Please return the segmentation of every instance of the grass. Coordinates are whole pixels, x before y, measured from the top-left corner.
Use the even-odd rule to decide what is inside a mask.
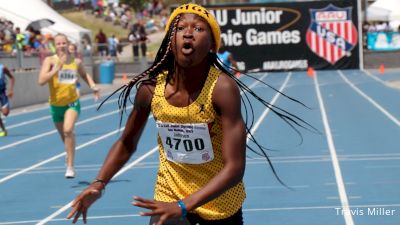
[[[82,11],[71,11],[67,12],[62,12],[61,15],[84,28],[89,29],[92,33],[92,38],[94,38],[101,28],[107,37],[115,34],[118,39],[122,42],[128,42],[127,38],[129,33],[129,29],[125,29],[119,25],[115,25],[111,22],[106,21],[102,18],[97,18],[93,15],[88,12]],[[148,46],[148,52],[150,56],[155,56],[161,43],[161,40],[156,42],[150,42]]]
[[[112,36],[110,35],[114,34],[120,39],[126,39],[129,33],[129,29],[124,29],[120,26],[119,25],[115,25],[111,22],[103,21],[105,20],[101,18],[97,18],[93,15],[89,13],[82,11],[76,12],[78,11],[74,11],[70,12],[67,12],[61,13],[61,15],[73,22],[81,26],[82,27],[92,31],[93,38],[101,28],[107,36]]]

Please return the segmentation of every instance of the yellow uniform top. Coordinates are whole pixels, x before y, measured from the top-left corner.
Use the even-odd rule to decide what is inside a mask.
[[[161,121],[165,123],[190,124],[197,123],[204,123],[208,124],[209,132],[211,139],[214,159],[208,162],[199,164],[178,163],[168,160],[163,146],[163,142],[160,137],[160,132],[158,138],[160,165],[157,178],[155,190],[155,199],[160,201],[173,202],[183,198],[197,191],[203,187],[222,169],[223,165],[221,142],[222,142],[222,134],[221,119],[214,110],[212,103],[212,97],[213,89],[219,76],[220,71],[213,67],[211,67],[203,88],[196,100],[188,106],[184,107],[176,107],[169,104],[165,98],[164,93],[166,82],[167,72],[159,74],[151,106],[154,117],[157,121]],[[207,220],[217,220],[230,217],[240,209],[245,198],[245,194],[243,182],[239,183],[218,197],[202,206],[192,211]]]
[[[63,64],[62,68],[48,81],[50,94],[49,99],[49,104],[56,106],[65,106],[75,101],[79,98],[76,91],[76,83],[78,79],[78,66],[73,57],[70,64]],[[56,63],[59,63],[59,59],[57,55],[54,55]]]

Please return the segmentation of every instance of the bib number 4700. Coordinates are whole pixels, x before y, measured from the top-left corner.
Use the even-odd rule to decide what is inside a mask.
[[[187,152],[190,152],[194,150],[200,150],[198,151],[204,150],[205,147],[203,139],[199,138],[193,139],[184,139],[176,138],[166,137],[166,145],[168,145],[170,149],[173,149],[178,150],[182,148]]]

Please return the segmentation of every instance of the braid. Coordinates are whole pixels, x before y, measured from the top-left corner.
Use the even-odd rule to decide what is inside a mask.
[[[210,65],[212,65],[228,75],[228,76],[235,81],[243,95],[241,95],[241,101],[244,108],[244,118],[245,126],[248,142],[246,142],[246,147],[251,151],[260,156],[265,158],[271,168],[274,175],[280,183],[287,187],[279,177],[267,153],[267,150],[271,150],[261,145],[256,139],[252,133],[252,129],[255,123],[254,111],[251,99],[249,98],[254,98],[259,102],[270,110],[280,118],[293,129],[301,138],[302,143],[303,138],[298,128],[302,128],[313,132],[320,133],[317,129],[310,124],[299,117],[285,110],[266,101],[259,96],[244,83],[235,76],[234,72],[239,72],[234,68],[230,68],[233,72],[226,69],[226,65],[217,57],[216,53],[209,53],[209,59]],[[118,106],[121,114],[120,119],[120,124],[121,126],[123,115],[125,112],[128,100],[133,104],[132,100],[130,98],[130,93],[133,86],[137,87],[143,82],[148,81],[152,81],[163,71],[168,70],[168,77],[173,74],[175,60],[171,50],[172,43],[180,16],[178,14],[173,20],[169,29],[162,42],[152,65],[143,72],[135,76],[126,84],[125,84],[116,90],[111,94],[99,105],[98,109],[112,96],[117,92],[121,91],[118,98]],[[307,106],[298,100],[288,96],[265,82],[249,74],[243,74],[261,83],[287,98],[307,108]],[[252,147],[249,142],[255,143],[255,147]]]
[[[267,153],[267,150],[271,150],[261,145],[256,139],[252,133],[252,129],[255,121],[253,107],[250,98],[255,98],[259,102],[270,110],[280,118],[293,129],[300,137],[302,143],[303,138],[299,130],[299,128],[305,129],[317,133],[321,133],[317,129],[310,124],[299,117],[285,110],[266,101],[259,96],[242,81],[237,78],[233,73],[240,72],[235,69],[236,68],[228,67],[217,57],[216,53],[210,53],[210,63],[225,73],[235,81],[243,95],[241,95],[241,99],[244,110],[244,117],[247,137],[249,141],[246,143],[246,147],[251,151],[257,155],[265,158],[269,165],[274,175],[281,184],[289,188],[279,177]],[[309,109],[310,108],[298,100],[286,95],[265,82],[249,74],[241,73],[261,83],[287,98]],[[256,147],[252,147],[249,142],[253,143]],[[226,68],[230,68],[230,71]]]
[[[152,65],[147,69],[143,72],[133,77],[128,83],[123,85],[113,92],[103,100],[97,109],[99,110],[103,104],[115,94],[118,92],[120,92],[118,99],[118,105],[120,112],[120,127],[122,123],[123,114],[126,113],[126,109],[128,100],[133,104],[130,94],[133,87],[139,85],[143,82],[152,80],[162,71],[169,68],[167,67],[172,64],[168,62],[173,60],[173,56],[171,53],[171,47],[172,39],[175,35],[177,22],[179,21],[180,16],[177,16],[174,20],[170,28],[164,38],[156,55],[156,57]]]

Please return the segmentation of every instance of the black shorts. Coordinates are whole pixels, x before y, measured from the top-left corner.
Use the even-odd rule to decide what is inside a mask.
[[[233,215],[225,219],[217,220],[206,220],[202,218],[198,215],[193,213],[188,213],[186,217],[186,219],[177,219],[169,220],[163,224],[166,225],[216,225],[243,225],[242,209],[240,209]],[[158,217],[151,217],[150,221],[150,225],[151,225],[158,221]]]
[[[9,100],[5,89],[1,90],[0,91],[0,109],[5,108],[10,108]]]

